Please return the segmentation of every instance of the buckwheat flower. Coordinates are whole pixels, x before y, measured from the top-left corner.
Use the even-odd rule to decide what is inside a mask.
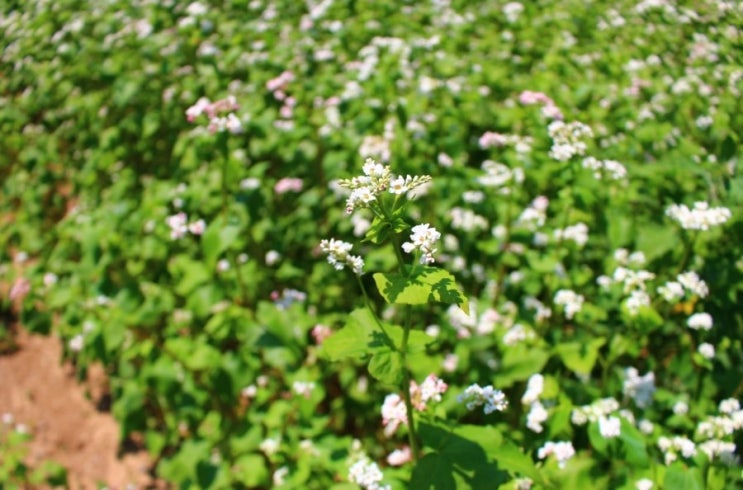
[[[398,427],[402,424],[406,425],[408,421],[407,414],[407,410],[403,399],[397,394],[390,394],[386,396],[381,409],[382,421],[384,427],[384,434],[388,437],[395,433]]]
[[[574,156],[581,156],[585,153],[587,146],[584,140],[593,136],[591,129],[583,123],[577,122],[566,123],[560,120],[555,120],[549,124],[548,129],[549,134],[553,141],[549,154],[550,157],[556,160],[565,162]]]
[[[440,166],[447,168],[452,166],[454,162],[453,160],[448,154],[444,153],[439,153],[437,157],[437,161]]]
[[[732,215],[729,209],[724,207],[720,207],[710,208],[708,203],[704,202],[695,202],[693,209],[689,209],[686,205],[673,204],[667,208],[665,214],[678,222],[683,229],[702,230],[707,230],[711,227],[723,224],[730,219]]]
[[[647,419],[643,419],[639,421],[638,426],[639,430],[644,434],[649,435],[653,433],[654,429],[654,424],[648,420]]]
[[[658,287],[657,291],[665,300],[672,303],[684,297],[684,289],[680,282],[673,281],[669,281],[662,286]]]
[[[337,270],[341,270],[347,265],[357,276],[363,273],[364,262],[362,258],[358,256],[350,255],[352,244],[338,240],[331,239],[321,241],[320,246],[321,250],[328,255],[327,260]]]
[[[461,403],[465,403],[467,410],[473,410],[478,407],[484,405],[484,413],[489,414],[495,411],[502,411],[507,408],[508,402],[504,393],[499,390],[494,389],[491,384],[485,387],[481,387],[477,384],[473,384],[466,388],[464,393],[460,394],[457,399]]]
[[[396,449],[390,453],[387,457],[387,461],[389,465],[394,466],[401,466],[408,462],[412,461],[412,454],[411,450],[409,446],[405,446],[402,448]]]
[[[526,425],[528,429],[536,433],[541,433],[543,429],[542,423],[546,421],[548,417],[548,413],[540,401],[536,401],[531,404],[530,409],[527,415],[527,421]]]
[[[384,476],[376,463],[371,461],[368,457],[364,457],[351,466],[349,470],[349,481],[357,484],[366,490],[390,490],[390,485],[381,485],[380,483]]]
[[[187,222],[187,217],[185,213],[181,212],[166,218],[166,224],[170,227],[171,231],[170,235],[172,240],[179,239],[186,235],[188,231]]]
[[[588,226],[584,223],[579,223],[575,225],[569,226],[563,230],[559,229],[555,230],[554,235],[558,241],[571,240],[575,242],[579,247],[583,247],[586,243],[588,239]]]
[[[569,320],[573,318],[581,309],[584,302],[584,297],[570,290],[562,289],[556,292],[554,299],[554,303],[557,305],[563,306],[566,318]]]
[[[286,466],[282,466],[275,471],[272,476],[273,486],[280,486],[284,484],[286,476],[289,474],[289,468]]]
[[[706,342],[699,345],[697,350],[701,356],[707,359],[713,359],[715,356],[715,347],[711,344]]]
[[[456,354],[450,353],[447,354],[442,362],[442,368],[447,372],[452,372],[456,371],[459,362],[459,358]]]
[[[195,235],[202,235],[205,230],[206,226],[204,220],[200,219],[196,221],[189,224],[188,227],[189,232]]]
[[[599,431],[602,437],[606,439],[617,437],[621,434],[621,427],[620,418],[613,416],[608,417],[602,417],[598,419],[599,427]]]
[[[500,147],[505,146],[508,142],[508,137],[502,134],[493,132],[486,132],[480,137],[479,141],[479,145],[482,149],[486,149],[494,147]]]
[[[294,192],[298,192],[302,191],[303,183],[302,179],[296,178],[286,177],[281,179],[275,184],[274,188],[274,192],[280,195],[290,191]]]
[[[672,438],[661,436],[657,443],[659,448],[664,454],[664,460],[667,465],[675,461],[678,457],[679,451],[684,458],[692,458],[696,453],[696,445],[692,441],[685,437],[680,436],[676,436]]]
[[[653,372],[648,372],[643,376],[639,376],[637,369],[630,367],[625,369],[625,378],[623,386],[623,393],[634,400],[638,407],[643,408],[647,407],[651,401],[656,388],[654,384],[655,377]]]
[[[732,465],[737,459],[735,455],[736,446],[735,443],[714,439],[699,444],[699,448],[711,461],[718,457],[725,463]]]
[[[9,299],[12,301],[22,301],[25,297],[31,290],[31,284],[29,280],[23,277],[18,277],[14,282],[8,294]]]
[[[684,415],[688,413],[689,407],[687,403],[683,401],[678,401],[673,405],[672,410],[674,414],[679,415]]]
[[[564,468],[568,460],[572,458],[575,454],[575,451],[571,442],[567,441],[556,442],[548,441],[538,451],[538,459],[545,459],[550,456],[554,455],[557,460],[559,468]]]
[[[265,264],[271,266],[276,264],[281,258],[281,254],[275,250],[271,250],[266,253],[265,258]]]
[[[740,410],[740,403],[737,399],[733,398],[729,398],[721,401],[718,408],[721,413],[730,415]]]
[[[645,478],[643,478],[635,482],[635,486],[636,490],[652,490],[653,484],[652,480]]]
[[[277,438],[267,438],[262,441],[259,445],[259,449],[265,454],[269,457],[273,455],[279,450],[281,440],[278,436]]]
[[[84,336],[81,334],[77,334],[69,340],[68,345],[71,351],[75,352],[79,352],[83,349],[84,345]]]
[[[449,215],[452,221],[452,228],[469,232],[486,229],[488,227],[488,223],[486,219],[470,210],[459,207],[454,207],[449,211]]]
[[[58,282],[58,276],[53,273],[49,272],[44,274],[43,278],[43,282],[44,286],[49,287],[50,287]]]
[[[526,391],[522,397],[521,403],[527,405],[533,403],[537,401],[543,390],[544,386],[544,376],[540,374],[533,374],[529,379],[527,383],[527,387]]]
[[[640,290],[635,290],[630,293],[630,296],[626,299],[624,303],[628,311],[631,316],[636,316],[640,311],[644,307],[650,307],[650,298],[648,294],[644,291]]]
[[[314,382],[295,381],[292,385],[292,391],[297,395],[309,399],[312,393],[312,391],[316,386]]]
[[[441,395],[446,392],[448,386],[445,382],[434,375],[430,373],[419,387],[415,382],[411,382],[411,386],[410,390],[411,394],[411,398],[415,407],[420,410],[425,410],[427,402],[432,401],[438,402],[441,401]]]
[[[332,334],[332,330],[328,326],[320,324],[316,324],[311,330],[311,334],[316,343],[319,345]]]
[[[699,278],[696,272],[691,271],[677,275],[677,280],[683,287],[701,298],[705,298],[709,293],[708,287],[705,281]]]
[[[437,241],[441,238],[441,234],[434,228],[427,224],[421,224],[413,227],[410,237],[411,242],[404,242],[402,245],[403,250],[409,254],[417,250],[421,252],[420,264],[429,264],[434,262],[433,254],[438,251],[435,247]]]
[[[530,340],[535,338],[536,336],[534,332],[523,325],[518,323],[509,328],[505,333],[502,338],[503,343],[507,346],[512,346],[525,341]]]
[[[513,480],[515,490],[531,490],[534,481],[527,477],[517,478],[517,479]]]
[[[690,316],[687,321],[687,326],[692,329],[697,330],[701,329],[702,330],[709,331],[713,325],[713,321],[712,316],[705,312],[700,313],[696,313]]]

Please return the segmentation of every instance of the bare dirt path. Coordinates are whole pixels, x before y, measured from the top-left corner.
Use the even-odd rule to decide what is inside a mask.
[[[106,487],[110,490],[147,488],[153,483],[148,474],[149,458],[143,451],[118,457],[119,441],[119,428],[110,414],[98,411],[93,401],[86,397],[86,388],[75,381],[71,366],[62,364],[60,340],[52,336],[31,335],[21,329],[17,338],[20,349],[13,354],[0,356],[0,414],[10,413],[17,423],[25,424],[33,437],[28,454],[28,463],[33,466],[44,460],[53,460],[68,469],[69,488],[75,490],[96,489]],[[102,375],[88,384],[94,396],[100,395]]]

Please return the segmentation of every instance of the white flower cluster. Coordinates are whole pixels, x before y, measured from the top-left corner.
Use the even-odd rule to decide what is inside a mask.
[[[583,247],[586,243],[588,239],[588,226],[584,223],[581,222],[571,226],[569,226],[564,229],[556,229],[554,232],[555,239],[558,241],[573,240],[579,247]]]
[[[533,140],[531,137],[524,137],[517,135],[508,135],[492,132],[485,132],[480,138],[478,143],[481,148],[486,149],[494,147],[513,146],[516,152],[520,154],[523,154],[531,152]]]
[[[512,169],[506,165],[502,163],[495,162],[491,160],[487,160],[482,163],[481,168],[485,173],[477,179],[480,184],[485,187],[496,188],[502,188],[500,191],[501,194],[509,194],[511,190],[508,186],[512,184],[519,184],[523,182],[524,178],[524,174],[523,169],[519,168]]]
[[[349,266],[356,275],[361,275],[363,271],[364,263],[363,259],[359,256],[349,255],[353,244],[339,240],[331,239],[329,240],[321,240],[320,247],[324,253],[328,254],[327,261],[337,270],[342,270],[345,266]]]
[[[619,408],[619,403],[613,398],[603,398],[589,405],[581,406],[574,409],[571,415],[571,421],[577,425],[583,425],[589,422],[598,422],[599,432],[601,436],[607,439],[617,437],[621,434],[621,421],[618,416],[613,415]],[[619,412],[627,418],[628,414]]]
[[[202,97],[192,106],[187,109],[186,114],[187,119],[190,123],[203,114],[206,114],[209,121],[208,129],[211,133],[218,132],[228,131],[234,134],[242,133],[243,129],[242,121],[231,111],[237,110],[239,106],[234,96],[228,96],[227,98],[212,102],[208,98]],[[226,116],[220,115],[227,112]]]
[[[572,423],[579,425],[584,425],[589,422],[594,422],[615,412],[619,409],[619,402],[615,399],[610,397],[606,398],[600,399],[589,405],[580,406],[573,409],[571,416]]]
[[[503,343],[507,346],[512,346],[522,342],[535,339],[537,337],[533,330],[520,323],[516,323],[506,331],[502,338]]]
[[[189,232],[194,235],[202,235],[206,227],[205,222],[200,219],[194,222],[188,223],[188,218],[186,214],[182,212],[166,217],[166,222],[171,231],[170,235],[172,239],[179,239],[185,236]]]
[[[458,338],[470,338],[473,333],[480,335],[486,335],[492,333],[497,325],[503,322],[504,318],[493,308],[488,308],[480,314],[478,314],[476,301],[471,300],[469,315],[456,305],[452,305],[448,308],[447,313],[450,324],[456,329]]]
[[[563,441],[557,442],[547,441],[538,451],[538,455],[539,459],[545,459],[553,454],[557,460],[559,468],[564,468],[568,460],[572,458],[575,454],[575,449],[570,441]]]
[[[700,437],[707,438],[721,438],[732,435],[734,432],[743,428],[743,411],[740,407],[739,401],[733,398],[724,400],[720,403],[719,410],[722,415],[716,416],[711,416],[697,425],[697,433]]]
[[[390,490],[390,485],[383,485],[380,483],[384,477],[382,472],[376,463],[372,461],[367,457],[362,457],[350,467],[348,477],[350,482],[357,484],[366,490]]]
[[[537,196],[528,207],[523,210],[516,222],[517,225],[523,226],[528,229],[533,231],[537,228],[543,226],[546,220],[546,210],[550,200],[544,196]]]
[[[677,281],[670,281],[658,288],[658,292],[666,301],[673,302],[684,297],[686,291],[701,298],[705,298],[710,293],[707,285],[694,271],[690,271],[677,275]]]
[[[713,324],[713,320],[710,314],[703,312],[692,314],[687,320],[687,324],[690,329],[697,330],[703,330],[708,331],[712,328]]]
[[[692,440],[682,436],[675,436],[672,438],[661,436],[657,443],[659,448],[664,454],[664,460],[667,465],[677,460],[679,452],[684,458],[690,458],[696,455],[696,446]]]
[[[351,190],[351,195],[347,198],[346,210],[349,215],[358,207],[362,208],[370,206],[380,194],[386,191],[396,195],[404,194],[431,181],[431,176],[393,176],[389,166],[378,163],[371,158],[367,158],[362,168],[364,175],[338,181],[339,187]]]
[[[448,388],[447,384],[436,376],[432,374],[428,376],[420,386],[414,380],[410,385],[411,404],[417,410],[422,411],[426,409],[428,402],[433,401],[437,402],[441,400],[441,396]],[[381,409],[383,426],[385,427],[384,432],[387,437],[391,436],[401,424],[408,424],[407,408],[402,397],[397,394],[390,394],[386,396]]]
[[[550,123],[548,127],[549,136],[552,138],[553,142],[549,155],[553,159],[564,162],[576,155],[583,156],[588,146],[583,139],[593,137],[593,133],[590,127],[580,122],[574,122],[566,123],[560,120],[555,120]]]
[[[638,370],[633,367],[625,368],[625,378],[623,386],[623,391],[624,395],[631,397],[635,402],[638,407],[643,408],[647,407],[652,400],[655,390],[655,377],[653,372],[648,372],[643,376],[639,376]]]
[[[566,318],[569,320],[573,318],[581,309],[584,302],[584,297],[571,290],[561,289],[556,292],[554,299],[554,303],[557,305],[563,306]]]
[[[486,229],[488,226],[488,222],[486,218],[475,213],[471,210],[459,207],[454,207],[449,212],[452,222],[452,228],[469,232]]]
[[[673,204],[667,208],[665,214],[678,222],[684,229],[699,230],[707,230],[711,227],[721,225],[730,219],[732,215],[730,209],[723,207],[718,207],[710,208],[708,203],[704,202],[695,202],[694,206],[691,210],[685,205]]]
[[[521,400],[522,404],[529,405],[530,409],[527,415],[527,428],[537,433],[541,433],[543,429],[542,423],[546,421],[548,417],[548,412],[539,400],[539,397],[543,391],[544,385],[544,377],[540,374],[534,374],[529,379],[527,383],[527,388]]]
[[[588,169],[593,171],[594,178],[601,180],[605,176],[612,180],[621,180],[625,179],[627,175],[627,171],[625,166],[619,162],[612,160],[599,160],[594,157],[590,156],[583,159],[582,164],[583,168]]]
[[[484,405],[484,413],[489,414],[495,411],[502,411],[507,408],[508,402],[503,392],[492,387],[492,385],[481,387],[477,384],[473,384],[466,388],[464,393],[460,394],[457,399],[461,403],[465,403],[467,410],[473,410],[478,407]]]
[[[406,242],[402,244],[403,250],[409,254],[416,250],[421,251],[420,264],[429,264],[434,262],[433,254],[437,252],[436,246],[436,242],[441,238],[441,234],[434,228],[427,224],[420,224],[413,227],[410,237],[411,242]]]

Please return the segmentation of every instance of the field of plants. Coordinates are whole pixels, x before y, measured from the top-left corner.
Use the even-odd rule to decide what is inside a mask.
[[[513,2],[493,0],[200,0],[33,0],[5,3],[0,12],[0,279],[11,287],[0,299],[0,347],[12,350],[16,317],[26,330],[59,336],[81,380],[92,364],[102,363],[110,383],[111,409],[125,441],[139,441],[152,456],[156,477],[178,489],[278,488],[293,489],[523,489],[724,490],[743,486],[740,450],[743,440],[743,179],[739,150],[743,133],[743,5],[735,0],[544,0]],[[0,488],[28,488],[30,471],[21,471],[23,441],[10,421],[0,422]]]

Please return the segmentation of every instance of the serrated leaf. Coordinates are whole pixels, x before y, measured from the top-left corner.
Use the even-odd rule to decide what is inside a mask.
[[[379,292],[388,303],[395,304],[419,305],[434,302],[448,304],[457,304],[465,313],[469,313],[468,300],[456,283],[456,279],[447,270],[430,267],[414,267],[409,275],[390,273],[375,273],[373,276]]]

